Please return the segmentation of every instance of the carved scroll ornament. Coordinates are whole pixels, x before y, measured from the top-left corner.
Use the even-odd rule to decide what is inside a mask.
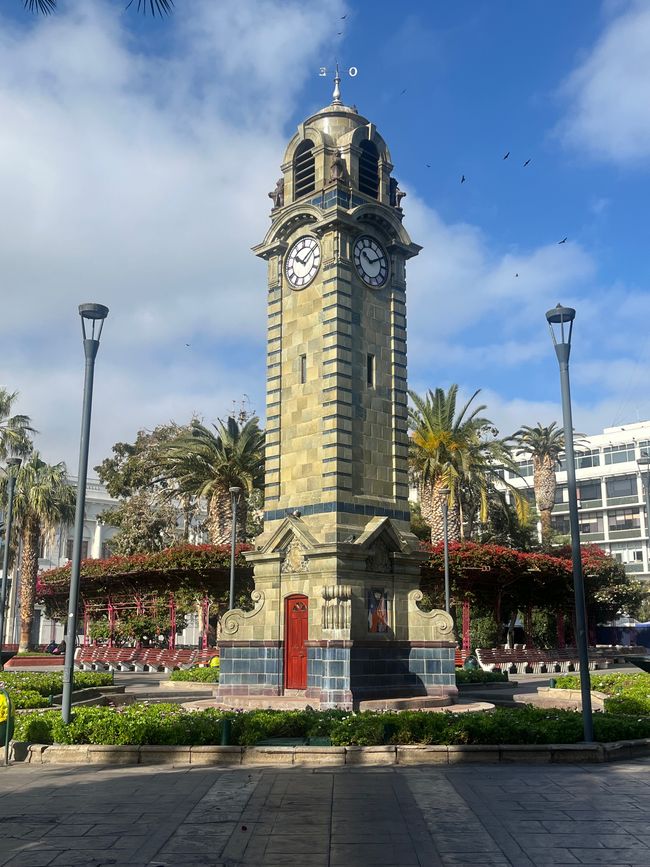
[[[258,615],[261,611],[264,605],[265,599],[264,592],[255,589],[251,594],[251,598],[254,604],[254,610],[245,612],[241,609],[233,609],[229,611],[222,617],[221,626],[223,635],[231,636],[237,633],[241,625]]]
[[[418,607],[417,602],[421,601],[424,595],[421,590],[417,589],[408,592],[408,607],[409,625],[426,626],[429,640],[440,641],[453,639],[453,620],[450,614],[442,610],[437,609],[427,612],[423,611]]]

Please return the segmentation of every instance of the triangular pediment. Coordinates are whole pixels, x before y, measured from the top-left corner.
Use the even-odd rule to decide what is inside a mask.
[[[402,552],[405,546],[402,538],[400,534],[394,526],[390,518],[384,517],[376,517],[371,520],[362,534],[355,540],[354,545],[370,550],[380,541],[390,553]]]
[[[281,551],[285,551],[294,541],[298,543],[305,553],[313,552],[318,544],[316,539],[299,519],[292,516],[287,516],[267,541],[260,552],[266,554]]]

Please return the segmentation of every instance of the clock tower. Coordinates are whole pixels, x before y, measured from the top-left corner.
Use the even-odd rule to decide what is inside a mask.
[[[402,193],[393,177],[389,150],[372,122],[341,102],[338,73],[332,103],[301,123],[285,152],[281,177],[272,193],[271,227],[254,252],[268,263],[268,299],[266,450],[264,531],[248,556],[255,574],[254,610],[229,612],[223,619],[219,700],[252,703],[287,694],[314,705],[352,707],[366,701],[412,697],[421,702],[448,703],[455,694],[452,620],[444,611],[424,612],[418,607],[420,566],[424,558],[409,526],[406,349],[406,262],[420,251],[403,226]]]

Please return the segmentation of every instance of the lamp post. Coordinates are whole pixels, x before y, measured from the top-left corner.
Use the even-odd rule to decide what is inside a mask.
[[[82,418],[73,546],[66,635],[66,646],[63,677],[62,716],[64,724],[70,723],[72,696],[80,574],[81,550],[82,546],[91,414],[95,358],[97,354],[104,321],[109,312],[108,307],[94,302],[79,305],[79,312],[81,319],[84,351],[85,355],[85,371]]]
[[[448,533],[448,498],[451,492],[449,488],[445,487],[439,490],[441,508],[442,512],[443,526],[444,571],[445,605],[445,611],[450,614],[450,589],[449,566]]]
[[[560,374],[569,506],[576,624],[576,638],[579,660],[584,740],[591,743],[594,739],[590,686],[585,595],[581,556],[573,436],[573,430],[569,374],[569,361],[573,323],[576,312],[574,308],[566,308],[558,304],[556,308],[548,311],[546,315],[560,369]]]
[[[235,572],[235,555],[237,528],[237,507],[239,496],[241,492],[241,488],[235,486],[228,489],[231,495],[231,507],[232,511],[231,528],[231,546],[230,569],[229,611],[234,608],[234,594]]]
[[[5,537],[4,546],[2,579],[0,587],[0,671],[3,667],[2,654],[4,640],[7,584],[8,578],[9,554],[13,513],[13,504],[16,475],[21,463],[21,458],[7,458],[8,493],[7,502],[7,508],[5,516]]]

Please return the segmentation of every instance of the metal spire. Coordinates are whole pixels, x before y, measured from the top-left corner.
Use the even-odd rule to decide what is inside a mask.
[[[340,85],[341,78],[339,72],[338,61],[336,64],[336,73],[334,79],[334,88],[332,101],[332,105],[343,105],[341,100]]]

